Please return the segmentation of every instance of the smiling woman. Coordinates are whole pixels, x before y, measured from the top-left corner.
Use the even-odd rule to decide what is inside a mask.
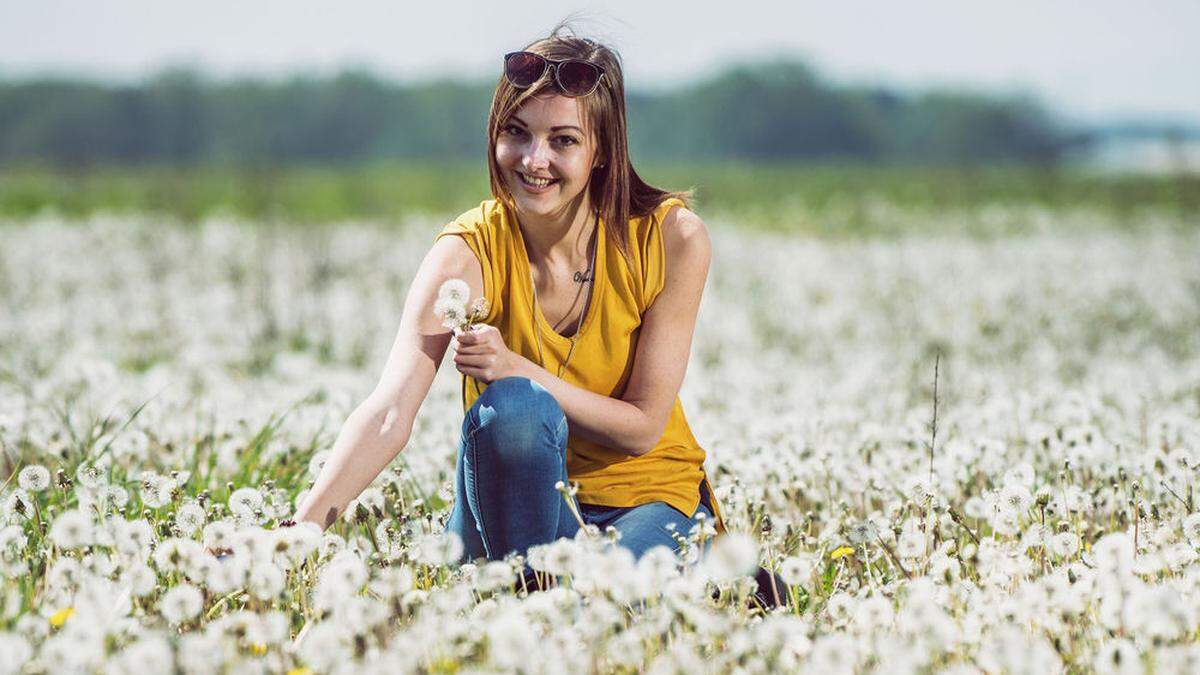
[[[690,431],[679,397],[711,255],[707,228],[686,206],[691,194],[665,191],[646,184],[629,164],[621,61],[613,50],[592,40],[563,34],[561,26],[548,37],[506,55],[489,114],[488,141],[492,196],[444,227],[419,269],[406,301],[400,331],[377,388],[355,413],[296,517],[328,525],[407,442],[412,422],[449,344],[455,344],[454,366],[462,373],[463,424],[456,465],[456,498],[444,530],[462,539],[462,561],[499,558],[573,535],[583,526],[614,527],[621,535],[619,543],[638,557],[656,545],[677,551],[690,531],[706,539],[726,528],[703,464],[707,454]],[[488,300],[483,325],[452,337],[433,313],[439,286],[451,278],[465,281],[472,297]]]

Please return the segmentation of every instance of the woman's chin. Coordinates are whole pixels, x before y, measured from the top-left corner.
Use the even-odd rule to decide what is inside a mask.
[[[517,202],[522,208],[522,209],[531,213],[547,214],[554,211],[558,204],[558,199],[552,197],[557,197],[548,193],[538,194],[532,194],[522,191],[518,187],[518,192],[515,193]]]

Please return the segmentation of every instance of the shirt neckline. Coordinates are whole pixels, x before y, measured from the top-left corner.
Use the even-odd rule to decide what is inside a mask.
[[[510,217],[510,224],[515,233],[517,256],[521,269],[523,293],[538,330],[550,339],[565,345],[578,342],[593,322],[594,316],[607,284],[602,281],[606,276],[603,272],[606,260],[606,236],[603,218],[597,215],[597,224],[596,245],[591,294],[587,305],[584,309],[585,314],[574,334],[570,337],[564,336],[553,329],[534,301],[531,269],[520,226],[515,216]]]

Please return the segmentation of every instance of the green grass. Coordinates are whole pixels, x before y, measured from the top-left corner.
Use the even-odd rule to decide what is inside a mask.
[[[200,167],[101,168],[68,172],[34,168],[0,170],[0,217],[24,218],[49,209],[72,218],[99,211],[162,213],[190,223],[223,212],[264,222],[317,223],[364,218],[392,221],[414,214],[456,215],[490,196],[486,166],[478,162],[469,164],[390,164],[348,167]],[[996,205],[1036,206],[1054,211],[1079,207],[1104,210],[1118,219],[1150,208],[1187,219],[1200,214],[1200,176],[1095,175],[1073,170],[1016,168],[962,169],[928,169],[817,165],[749,165],[745,164],[640,165],[639,172],[650,183],[669,189],[696,188],[696,209],[702,213],[737,213],[739,222],[776,228],[793,226],[797,210],[816,214],[840,213],[842,221],[870,230],[873,226],[867,212],[881,203],[903,209],[926,212],[969,211]]]

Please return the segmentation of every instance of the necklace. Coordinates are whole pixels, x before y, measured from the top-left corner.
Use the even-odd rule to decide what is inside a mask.
[[[567,356],[559,367],[557,375],[561,380],[563,371],[570,360],[583,325],[583,321],[587,313],[593,311],[589,305],[594,283],[588,283],[588,291],[584,306],[584,313],[581,317],[574,333],[569,339],[571,344]],[[540,364],[544,370],[545,366],[541,337],[541,329],[536,320],[540,313],[536,292],[536,287],[530,274],[531,287],[534,305],[535,319],[535,325],[534,329]],[[596,219],[596,227],[592,261],[586,274],[583,278],[589,281],[594,281],[594,271],[599,245],[598,219]],[[580,282],[581,276],[578,270],[575,274],[575,280]]]

